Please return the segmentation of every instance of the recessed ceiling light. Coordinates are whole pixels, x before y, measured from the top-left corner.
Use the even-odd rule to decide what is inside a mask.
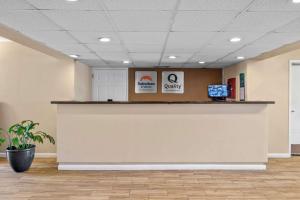
[[[0,42],[9,42],[12,41],[8,39],[0,36]]]
[[[243,56],[238,56],[237,58],[238,60],[242,60],[246,58]]]
[[[99,41],[104,43],[112,41],[111,40],[111,39],[107,37],[103,37],[99,38]]]
[[[168,56],[169,59],[176,59],[177,57],[173,55]]]
[[[79,55],[73,54],[69,55],[71,58],[79,58]]]
[[[298,4],[296,3],[300,3],[300,0],[293,0],[293,3]]]
[[[123,64],[129,64],[131,62],[129,60],[125,60],[124,59]]]
[[[197,63],[201,64],[205,64],[205,61],[200,61]]]
[[[241,40],[241,38],[239,37],[234,37],[230,39],[230,42],[235,43],[242,41]]]
[[[72,2],[77,2],[79,0],[67,0],[65,1]]]

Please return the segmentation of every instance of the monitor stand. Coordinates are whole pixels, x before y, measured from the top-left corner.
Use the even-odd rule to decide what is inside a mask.
[[[226,101],[226,97],[212,97],[212,101]]]

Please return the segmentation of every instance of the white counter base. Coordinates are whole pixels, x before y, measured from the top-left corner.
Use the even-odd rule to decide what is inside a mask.
[[[114,170],[122,171],[131,170],[187,170],[266,170],[266,165],[264,164],[59,164],[58,166],[58,170],[101,170],[105,171]]]

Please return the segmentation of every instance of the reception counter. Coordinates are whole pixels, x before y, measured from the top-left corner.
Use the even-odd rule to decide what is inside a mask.
[[[270,101],[234,102],[213,102],[209,101],[203,102],[99,102],[53,101],[52,104],[57,104],[57,153],[58,169],[63,170],[149,170],[192,169],[229,169],[262,170],[266,168],[268,139],[267,109],[269,105],[275,103]]]

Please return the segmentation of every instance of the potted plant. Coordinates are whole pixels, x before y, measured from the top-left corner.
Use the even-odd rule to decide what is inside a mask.
[[[6,155],[11,167],[12,167],[15,172],[23,172],[29,169],[31,165],[34,158],[35,150],[35,143],[43,143],[46,138],[50,143],[55,144],[54,138],[46,133],[41,131],[36,131],[36,129],[39,125],[39,123],[35,123],[30,120],[26,120],[19,123],[13,125],[9,128],[5,138],[1,133],[4,130],[0,130],[0,145],[4,143],[7,138],[8,142],[8,146],[6,149]]]

